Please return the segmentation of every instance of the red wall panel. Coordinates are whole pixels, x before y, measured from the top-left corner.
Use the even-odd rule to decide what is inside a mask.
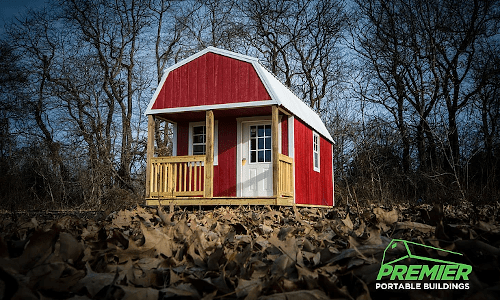
[[[333,205],[332,161],[331,144],[320,135],[320,173],[313,170],[313,131],[299,120],[295,118],[294,127],[295,151],[295,189],[296,193],[295,202],[299,204],[324,205]]]
[[[288,152],[288,118],[285,114],[285,116],[282,116],[281,123],[282,143],[281,148],[282,146],[282,150],[281,153],[285,155],[289,155]]]
[[[267,100],[271,99],[264,86],[253,67],[250,63],[212,53],[208,53],[170,72],[152,108],[158,109],[205,105],[222,104]]]
[[[187,122],[181,122],[177,123],[177,156],[183,156],[188,155],[189,132],[189,123]]]
[[[320,153],[320,157],[321,185],[319,189],[321,193],[320,197],[321,201],[320,205],[333,205],[333,169],[332,144],[321,136]]]
[[[220,197],[228,196],[231,197],[236,197],[236,173],[237,127],[237,123],[235,118],[228,119],[218,119],[218,166],[214,166],[214,197]]]

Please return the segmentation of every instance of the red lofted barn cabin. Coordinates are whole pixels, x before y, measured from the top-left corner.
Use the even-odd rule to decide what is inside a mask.
[[[334,206],[333,171],[333,139],[318,115],[261,65],[256,58],[216,48],[210,47],[187,58],[167,69],[147,109],[148,125],[146,199],[147,205],[167,205],[173,202],[178,205],[285,205]],[[161,157],[156,154],[155,139],[155,119],[172,123],[173,133],[173,155]]]

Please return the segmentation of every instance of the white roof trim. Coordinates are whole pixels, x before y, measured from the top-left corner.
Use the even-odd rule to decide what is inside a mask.
[[[162,78],[151,100],[145,113],[146,115],[150,114],[169,113],[193,111],[199,111],[211,109],[219,109],[271,105],[276,104],[284,107],[332,143],[334,143],[333,139],[318,114],[302,101],[273,75],[268,71],[259,63],[257,58],[213,47],[209,47],[181,61],[166,69]],[[200,57],[209,52],[251,63],[264,85],[272,100],[246,102],[244,103],[237,103],[213,105],[207,105],[191,107],[183,107],[163,109],[152,109],[153,106],[165,82],[169,72]]]
[[[163,86],[164,85],[169,73],[170,72],[165,72],[162,77],[161,80],[158,85],[153,96],[149,103],[145,113],[145,115],[151,114],[152,108]]]

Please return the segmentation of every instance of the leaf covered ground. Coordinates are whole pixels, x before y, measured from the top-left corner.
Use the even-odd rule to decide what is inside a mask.
[[[56,218],[5,215],[0,224],[0,298],[9,299],[292,299],[431,299],[500,299],[500,231],[498,211],[500,203],[478,207],[468,204],[457,206],[408,206],[356,208],[352,207],[328,209],[284,207],[220,207],[208,210],[191,210],[174,207],[158,208],[139,207],[118,211],[99,219],[79,217],[70,215]],[[462,253],[461,262],[472,265],[473,270],[469,277],[469,290],[434,289],[430,290],[380,290],[375,285],[384,250],[392,239],[401,239]],[[447,252],[429,250],[424,254],[428,257],[446,259]]]

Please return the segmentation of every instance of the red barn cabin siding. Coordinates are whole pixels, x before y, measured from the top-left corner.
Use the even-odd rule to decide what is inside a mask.
[[[333,206],[333,200],[332,162],[332,152],[331,143],[325,139],[320,134],[320,173],[313,170],[313,130],[299,120],[295,118],[294,127],[295,149],[295,204],[324,205]]]
[[[266,100],[270,100],[271,98],[257,74],[252,64],[247,62],[242,61],[213,53],[207,53],[171,71],[168,75],[151,109],[159,109],[208,105],[237,103]]]
[[[236,189],[237,183],[236,168],[237,158],[236,160],[237,150],[237,123],[235,118],[218,119],[218,165],[214,167],[214,182],[213,180],[214,197],[236,197]]]
[[[288,156],[289,155],[288,150],[289,145],[288,140],[288,119],[286,115],[283,115],[281,121],[281,143],[282,141],[281,149],[282,149],[281,153]]]
[[[189,135],[189,122],[180,122],[178,123],[177,124],[177,156],[184,156],[188,155]]]

